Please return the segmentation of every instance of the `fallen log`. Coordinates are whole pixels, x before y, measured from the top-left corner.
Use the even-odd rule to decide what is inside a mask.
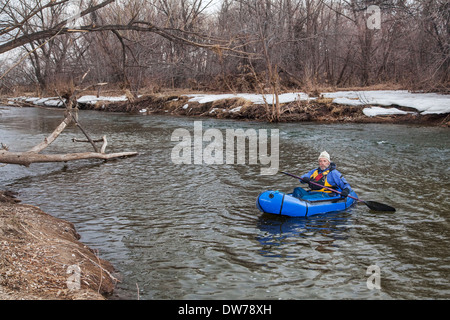
[[[78,111],[76,95],[80,92],[86,90],[93,86],[89,86],[83,90],[76,90],[73,92],[66,93],[64,98],[57,92],[60,99],[66,108],[64,118],[57,128],[40,143],[29,150],[24,152],[10,152],[7,147],[2,144],[0,146],[0,163],[28,166],[33,163],[46,162],[64,162],[85,159],[98,159],[107,160],[135,156],[139,154],[136,152],[125,152],[105,154],[107,143],[106,135],[101,138],[103,139],[93,140],[80,124],[78,120]],[[41,154],[42,151],[55,141],[65,128],[73,122],[84,134],[87,140],[83,140],[73,139],[73,141],[80,142],[88,142],[94,147],[94,152],[73,153],[61,154]],[[103,142],[100,152],[94,142]],[[84,79],[88,72],[83,75],[82,80]]]
[[[39,153],[52,143],[71,122],[72,120],[72,116],[73,115],[69,114],[64,119],[58,126],[49,136],[44,139],[45,140],[28,151],[28,152],[33,153]]]
[[[106,148],[107,144],[106,134],[102,137],[102,139],[86,140],[82,140],[74,138],[71,140],[74,142],[88,142],[94,145],[95,146],[94,142],[103,142],[100,152],[101,153],[105,153]],[[97,152],[99,151],[97,150],[96,150]]]
[[[136,152],[124,152],[107,154],[103,153],[90,152],[78,153],[56,154],[41,154],[33,152],[12,152],[5,150],[0,150],[0,163],[15,164],[19,165],[28,166],[33,163],[52,162],[63,162],[86,159],[96,159],[109,160],[134,156],[139,154]]]

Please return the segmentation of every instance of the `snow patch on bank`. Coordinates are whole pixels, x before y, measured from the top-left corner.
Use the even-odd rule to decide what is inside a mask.
[[[125,96],[100,96],[98,97],[94,95],[88,95],[80,97],[77,101],[78,103],[93,104],[97,103],[98,101],[113,102],[122,102],[127,101],[127,97]]]
[[[365,108],[364,107],[363,112],[365,115],[370,117],[380,115],[387,115],[404,114],[413,113],[400,110],[396,108],[389,108],[375,107],[371,107],[369,108]]]
[[[450,113],[450,95],[439,94],[435,93],[414,93],[404,90],[390,90],[368,91],[342,91],[322,93],[320,97],[332,99],[333,103],[338,104],[356,106],[362,106],[364,114],[370,117],[380,115],[406,114],[415,112],[399,110],[396,106],[407,107],[417,110],[417,112],[423,115],[430,114],[439,114]],[[255,104],[273,104],[276,96],[268,94],[250,94],[240,93],[238,94],[194,94],[184,95],[189,98],[189,102],[197,102],[201,104],[225,99],[242,98],[250,101]],[[9,99],[12,103],[15,101],[25,101],[36,105],[58,107],[64,107],[64,103],[57,97],[41,98],[18,97]],[[127,101],[127,96],[103,96],[85,95],[78,99],[78,103],[89,104],[94,104],[99,101],[110,102],[120,102]],[[278,97],[280,103],[288,103],[298,101],[305,101],[318,99],[302,92],[282,93]],[[185,104],[182,109],[187,109],[189,104]],[[393,108],[383,108],[391,106]],[[239,110],[232,110],[236,112]]]
[[[362,111],[368,116],[400,114],[407,114],[408,112],[394,108],[370,107],[364,107],[369,105],[384,106],[399,106],[413,108],[423,115],[428,114],[437,114],[450,113],[450,95],[445,95],[434,93],[414,93],[404,90],[383,90],[379,91],[342,91],[320,94],[324,98],[331,98],[333,103],[345,105],[360,106],[365,108]],[[248,94],[191,94],[186,96],[190,98],[190,102],[206,103],[224,99],[239,98],[243,98],[257,104],[265,104],[265,100],[269,105],[274,103],[274,95]],[[312,100],[317,98],[309,97],[306,93],[300,92],[295,92],[291,93],[279,94],[279,103],[286,103],[303,100]]]
[[[344,91],[329,93],[323,93],[323,98],[334,98],[333,102],[338,104],[361,105],[361,106],[368,105],[391,106],[395,105],[405,107],[413,108],[419,111],[422,115],[429,114],[441,114],[450,112],[450,95],[446,95],[434,93],[414,93],[404,90],[382,90],[380,91]],[[372,110],[375,116],[377,111],[386,114],[393,114],[392,111],[384,111],[381,107],[376,110]],[[397,109],[398,114],[403,114],[404,112]]]
[[[190,94],[185,96],[190,97],[189,102],[197,102],[201,104],[225,99],[242,98],[252,102],[255,104],[265,104],[265,100],[269,104],[273,104],[275,100],[275,96],[267,94],[251,94],[242,93],[238,94]],[[299,92],[297,93],[288,93],[280,94],[278,97],[280,103],[287,103],[299,100],[306,100],[311,99],[308,95],[304,93]]]

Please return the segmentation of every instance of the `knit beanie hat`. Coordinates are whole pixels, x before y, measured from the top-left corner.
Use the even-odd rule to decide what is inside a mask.
[[[321,152],[318,159],[319,159],[323,158],[329,161],[330,162],[331,162],[330,157],[330,156],[326,151],[322,151],[324,152]]]

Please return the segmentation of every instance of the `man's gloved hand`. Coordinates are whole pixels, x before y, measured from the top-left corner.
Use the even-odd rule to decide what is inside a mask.
[[[341,196],[345,198],[346,197],[349,195],[350,191],[347,187],[346,189],[342,190],[341,195]]]
[[[301,179],[301,182],[305,183],[309,183],[310,182],[310,178],[309,177],[305,177]]]

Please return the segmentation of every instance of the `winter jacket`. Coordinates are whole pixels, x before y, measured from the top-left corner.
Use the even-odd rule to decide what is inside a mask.
[[[324,170],[321,170],[320,167],[312,170],[305,174],[300,177],[305,179],[306,177],[310,178],[312,182],[315,182],[328,187],[336,190],[341,191],[347,188],[349,192],[352,190],[351,187],[340,172],[336,168],[335,163],[330,163],[330,166]],[[318,191],[331,192],[325,189],[318,190],[321,188],[311,184],[311,189]],[[322,173],[324,178],[316,180],[312,177],[318,175],[319,178]]]

